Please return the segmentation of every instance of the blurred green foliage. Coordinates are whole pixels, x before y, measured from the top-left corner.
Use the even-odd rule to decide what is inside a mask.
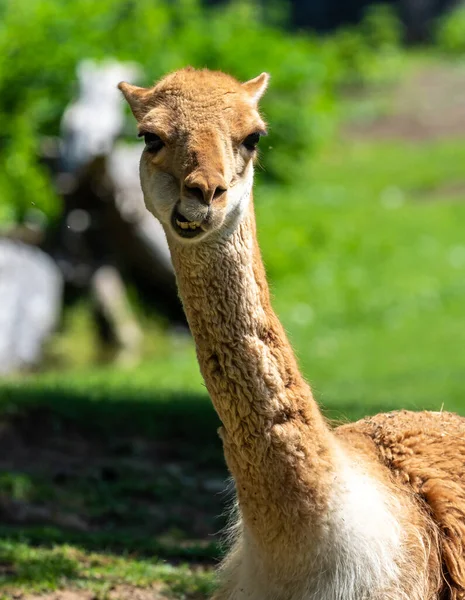
[[[465,54],[465,7],[462,3],[456,9],[449,12],[439,21],[436,34],[436,42],[440,49],[450,54]]]
[[[393,11],[391,6],[380,4],[368,7],[363,21],[359,27],[344,28],[325,40],[322,47],[323,53],[323,59],[328,68],[333,89],[338,89],[342,86],[359,86],[368,83],[373,84],[390,82],[398,77],[402,56],[400,51],[403,34],[402,24]]]
[[[249,1],[237,0],[216,8],[202,7],[200,0],[101,0],[97,3],[90,0],[4,0],[0,5],[0,222],[20,220],[33,203],[52,216],[60,209],[47,175],[37,159],[41,136],[58,135],[60,118],[75,89],[75,73],[78,62],[85,58],[102,59],[109,57],[140,63],[147,78],[140,84],[149,84],[168,71],[188,65],[224,70],[244,80],[267,70],[273,75],[271,88],[263,103],[264,114],[272,124],[270,135],[263,147],[267,178],[282,181],[291,180],[302,157],[315,151],[331,133],[337,112],[334,97],[335,88],[342,83],[376,81],[394,72],[398,67],[399,54],[396,50],[399,38],[398,22],[387,9],[371,11],[362,28],[343,31],[324,40],[312,36],[286,32],[278,23],[285,23],[285,13],[280,3],[268,11]]]

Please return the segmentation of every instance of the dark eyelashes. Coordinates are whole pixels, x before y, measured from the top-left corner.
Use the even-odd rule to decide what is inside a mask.
[[[147,152],[156,153],[165,145],[163,141],[156,133],[141,132],[137,137],[144,137]]]
[[[248,150],[253,152],[256,148],[259,142],[262,135],[266,135],[266,132],[261,131],[257,131],[249,135],[242,141],[242,145]]]

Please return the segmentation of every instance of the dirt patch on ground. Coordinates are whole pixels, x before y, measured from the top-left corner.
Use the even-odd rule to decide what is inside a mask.
[[[371,138],[400,139],[419,141],[433,139],[465,137],[465,66],[458,64],[440,64],[422,68],[409,76],[392,92],[392,108],[388,115],[380,117],[368,123],[353,123],[346,126],[346,131],[350,136]],[[389,92],[372,92],[376,94]]]

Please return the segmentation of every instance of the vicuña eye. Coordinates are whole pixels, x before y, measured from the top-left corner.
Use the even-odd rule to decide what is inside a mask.
[[[140,134],[139,133],[139,137],[144,137],[145,142],[147,151],[152,153],[156,153],[161,150],[164,145],[164,143],[160,137],[154,133],[150,133],[144,132]]]
[[[251,151],[255,150],[258,143],[260,139],[261,135],[259,132],[254,132],[246,137],[243,141],[242,144],[247,150]]]

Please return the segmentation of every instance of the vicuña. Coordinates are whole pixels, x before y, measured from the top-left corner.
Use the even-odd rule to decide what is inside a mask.
[[[201,371],[222,425],[220,432],[227,464],[234,479],[237,499],[237,522],[231,549],[219,572],[220,585],[215,600],[457,600],[465,598],[465,419],[447,412],[399,412],[383,414],[334,429],[326,423],[299,368],[285,332],[271,306],[269,290],[257,240],[252,194],[254,162],[260,137],[266,133],[266,125],[256,108],[270,77],[265,73],[243,84],[225,73],[187,68],[168,75],[147,89],[124,83],[119,85],[131,108],[146,143],[139,168],[146,207],[159,219],[166,232],[183,304],[195,342]]]

